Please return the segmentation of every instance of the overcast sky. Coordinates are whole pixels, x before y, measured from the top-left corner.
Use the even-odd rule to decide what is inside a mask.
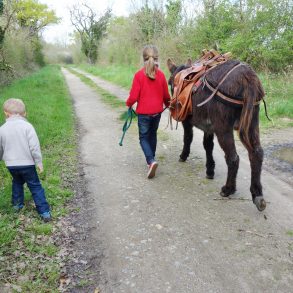
[[[54,10],[57,16],[58,17],[62,18],[61,22],[57,25],[52,25],[48,27],[44,30],[43,35],[44,39],[48,42],[68,42],[70,38],[69,35],[73,30],[70,20],[69,7],[77,3],[86,3],[96,11],[102,13],[109,7],[112,8],[113,15],[120,16],[127,16],[131,8],[132,0],[86,0],[82,1],[78,0],[39,0],[40,4],[41,3],[47,4],[50,9]]]

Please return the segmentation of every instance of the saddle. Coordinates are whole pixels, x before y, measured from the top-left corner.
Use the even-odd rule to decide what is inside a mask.
[[[170,110],[170,114],[174,120],[179,121],[185,120],[188,115],[192,114],[192,104],[191,95],[199,88],[202,83],[202,78],[206,72],[212,68],[229,60],[231,53],[221,54],[214,50],[203,50],[203,54],[201,58],[195,61],[192,66],[186,69],[181,71],[175,76],[174,81],[174,91],[172,99],[171,99],[169,108]]]

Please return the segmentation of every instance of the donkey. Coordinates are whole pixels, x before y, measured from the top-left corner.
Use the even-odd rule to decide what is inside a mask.
[[[211,95],[212,91],[206,86],[200,86],[196,91],[191,93],[192,105],[192,114],[182,121],[184,132],[184,144],[179,161],[185,162],[190,153],[190,148],[193,138],[193,125],[204,132],[203,145],[206,152],[206,176],[209,180],[214,178],[215,161],[213,160],[214,134],[216,135],[219,143],[225,154],[225,158],[228,169],[226,184],[221,189],[220,196],[227,197],[236,192],[236,179],[239,166],[239,157],[236,151],[233,130],[237,130],[241,141],[248,151],[251,169],[251,183],[250,188],[253,202],[259,211],[263,211],[266,207],[266,203],[263,197],[262,186],[260,181],[263,158],[263,150],[260,143],[259,130],[259,103],[263,98],[265,94],[260,81],[256,74],[248,65],[243,63],[230,73],[228,77],[221,83],[224,76],[234,67],[241,63],[236,60],[229,60],[224,63],[217,66],[208,71],[205,75],[206,81],[224,95],[242,103],[237,104],[221,99],[218,92],[213,98],[206,103],[202,103]],[[186,65],[176,66],[172,60],[168,58],[167,65],[171,74],[168,82],[171,88],[172,96],[174,92],[174,80],[177,73],[191,66],[190,62]],[[197,107],[201,103],[205,105]]]

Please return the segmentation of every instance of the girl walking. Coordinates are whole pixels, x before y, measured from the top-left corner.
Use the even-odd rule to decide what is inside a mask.
[[[170,97],[167,83],[165,75],[158,67],[158,49],[152,45],[146,45],[143,50],[143,57],[144,65],[134,76],[129,96],[126,102],[127,107],[131,107],[137,102],[136,112],[138,115],[138,124],[140,144],[145,156],[148,167],[147,177],[150,179],[154,177],[158,166],[158,164],[155,159],[156,148],[157,144],[157,132],[164,104],[167,108],[169,105]]]

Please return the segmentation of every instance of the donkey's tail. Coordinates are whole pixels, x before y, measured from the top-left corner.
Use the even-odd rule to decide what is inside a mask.
[[[259,106],[255,106],[265,95],[263,88],[256,74],[251,75],[244,79],[243,102],[243,106],[239,123],[238,133],[241,141],[249,150],[253,147],[251,141],[255,135],[252,134],[253,130],[251,127],[252,125],[253,114]]]

